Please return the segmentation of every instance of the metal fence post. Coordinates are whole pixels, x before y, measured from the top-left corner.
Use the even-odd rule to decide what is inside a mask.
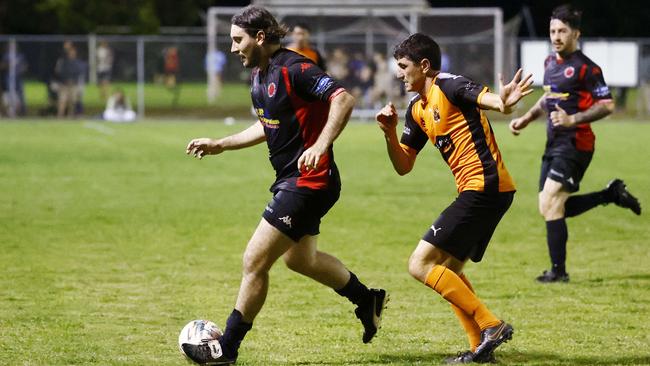
[[[144,45],[144,41],[143,37],[138,37],[137,42],[137,102],[138,118],[145,118],[145,92],[144,88],[145,84],[145,60]]]

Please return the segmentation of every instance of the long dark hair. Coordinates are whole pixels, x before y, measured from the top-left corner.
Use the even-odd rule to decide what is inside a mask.
[[[266,40],[271,44],[279,44],[281,39],[287,35],[287,27],[283,24],[279,24],[275,18],[267,9],[253,5],[249,5],[233,16],[231,20],[231,24],[235,25],[245,30],[246,33],[253,37],[257,34],[258,31],[263,31],[266,36]]]

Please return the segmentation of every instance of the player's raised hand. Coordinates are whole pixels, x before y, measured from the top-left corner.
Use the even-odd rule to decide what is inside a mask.
[[[186,154],[194,156],[201,159],[206,155],[214,155],[219,154],[224,151],[222,144],[220,144],[218,140],[214,140],[209,138],[198,138],[190,141],[187,146],[186,150]]]
[[[503,103],[504,110],[501,111],[503,112],[510,109],[520,100],[533,92],[532,85],[533,81],[532,74],[528,74],[525,78],[521,77],[523,69],[519,68],[512,80],[507,84],[504,85],[503,75],[499,75],[499,79],[500,89],[499,94]]]
[[[560,126],[565,127],[571,127],[575,125],[573,120],[570,115],[568,115],[566,111],[560,107],[558,102],[555,106],[556,110],[551,112],[550,115],[551,121],[554,127]]]
[[[382,108],[376,115],[376,120],[379,127],[385,132],[395,129],[398,121],[397,111],[394,105],[390,102]]]

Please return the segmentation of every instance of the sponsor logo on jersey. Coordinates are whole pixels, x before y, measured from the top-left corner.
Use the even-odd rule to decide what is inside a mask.
[[[564,75],[566,78],[570,78],[574,76],[575,72],[575,68],[572,66],[570,66],[564,69]]]
[[[312,66],[312,64],[308,63],[301,63],[301,73],[305,73],[303,72],[308,69]]]
[[[328,76],[322,76],[316,83],[316,84],[313,89],[314,94],[319,96],[322,95],[333,85],[334,81]]]
[[[268,85],[267,89],[267,93],[269,97],[274,97],[276,93],[277,89],[276,83],[272,82]]]
[[[593,90],[593,94],[597,97],[605,97],[609,95],[610,93],[610,91],[607,85],[602,85],[602,84],[598,86]]]
[[[438,234],[436,233],[442,229],[442,227],[436,228],[434,224],[433,226],[432,224],[431,229],[433,232],[435,237]]]
[[[552,90],[556,88],[555,87],[550,85],[545,85],[544,84],[543,89],[545,92],[545,97],[548,103],[548,99],[552,99],[567,100],[568,97],[569,99],[570,93],[566,92],[556,92]]]
[[[279,218],[280,222],[281,221],[290,228],[292,228],[292,219],[289,215]]]
[[[405,126],[403,132],[403,134],[408,135],[410,135],[411,131],[411,129],[410,128]]]
[[[276,119],[273,119],[266,117],[266,114],[263,108],[256,108],[255,111],[258,116],[258,118],[263,125],[268,128],[274,129],[278,129],[280,126],[280,121]]]

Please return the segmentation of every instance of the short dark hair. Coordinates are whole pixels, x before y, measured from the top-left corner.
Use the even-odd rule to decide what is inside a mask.
[[[581,29],[581,25],[582,11],[575,8],[569,4],[565,4],[559,6],[554,9],[550,18],[552,20],[557,19],[568,25],[573,29],[579,30]]]
[[[405,57],[414,62],[419,64],[424,58],[428,59],[433,69],[440,70],[441,66],[441,53],[439,45],[430,37],[421,33],[414,33],[395,47],[393,55],[395,59]]]
[[[254,37],[258,31],[263,31],[266,36],[266,41],[272,44],[279,44],[281,39],[287,35],[287,28],[283,24],[279,24],[275,18],[267,9],[253,5],[249,5],[233,16],[231,20],[231,24],[235,25],[245,30],[246,33]]]

